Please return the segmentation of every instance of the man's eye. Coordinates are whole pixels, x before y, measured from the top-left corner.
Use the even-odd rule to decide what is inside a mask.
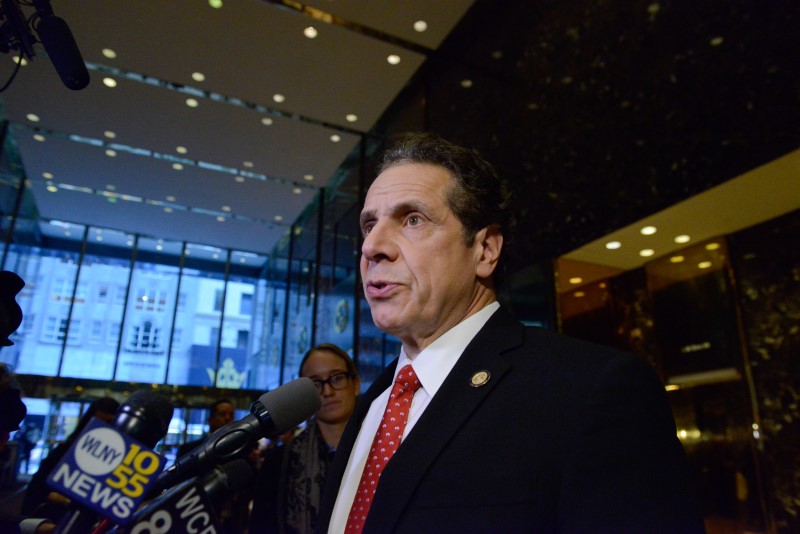
[[[417,215],[412,215],[408,217],[408,224],[411,226],[415,226],[420,223],[421,223],[421,219],[422,218]]]
[[[362,232],[364,236],[368,235],[371,231],[374,226],[373,224],[368,224],[363,227]]]

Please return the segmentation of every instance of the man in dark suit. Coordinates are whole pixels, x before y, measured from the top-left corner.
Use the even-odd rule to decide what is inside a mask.
[[[208,421],[209,429],[207,434],[196,440],[187,442],[180,446],[177,452],[177,459],[190,452],[203,443],[208,436],[220,428],[233,421],[235,413],[235,409],[233,403],[228,399],[219,399],[210,406]]]
[[[365,532],[698,532],[704,531],[685,459],[665,393],[653,369],[640,358],[531,327],[524,327],[496,302],[493,280],[510,223],[507,192],[493,169],[474,151],[460,148],[430,134],[416,134],[386,153],[378,177],[369,189],[360,218],[364,239],[361,262],[362,282],[375,324],[402,341],[401,353],[363,396],[343,435],[329,476],[319,520],[319,532],[358,532],[362,527]],[[399,447],[393,456],[379,454],[373,445],[397,372],[410,363],[421,386],[413,395]],[[379,476],[374,496],[360,480],[365,467]],[[385,467],[373,468],[380,455],[391,457]]]

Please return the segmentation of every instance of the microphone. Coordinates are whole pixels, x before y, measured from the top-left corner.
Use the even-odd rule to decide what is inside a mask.
[[[210,465],[218,464],[240,457],[251,449],[253,442],[262,437],[271,437],[282,434],[308,418],[318,411],[321,406],[320,396],[312,381],[306,377],[301,377],[265,394],[252,404],[249,415],[240,420],[224,426],[209,436],[204,443],[185,455],[177,459],[174,465],[164,472],[155,483],[154,491],[159,491],[199,474]]]
[[[73,90],[81,90],[90,83],[90,76],[75,39],[67,23],[61,18],[54,15],[48,0],[33,0],[39,19],[34,28],[60,78],[66,87]]]
[[[215,468],[211,473],[201,478],[197,477],[175,486],[136,512],[130,522],[124,527],[116,527],[110,530],[109,534],[128,532],[219,532],[219,509],[233,492],[238,491],[254,478],[254,470],[245,459],[238,459]]]
[[[68,496],[73,502],[57,525],[56,534],[89,532],[99,514],[118,522],[125,522],[138,504],[145,498],[147,488],[154,483],[165,462],[164,458],[150,450],[166,434],[173,412],[173,407],[166,397],[148,390],[140,390],[133,393],[117,412],[112,427],[95,418],[84,430],[47,479],[47,483],[55,490]]]

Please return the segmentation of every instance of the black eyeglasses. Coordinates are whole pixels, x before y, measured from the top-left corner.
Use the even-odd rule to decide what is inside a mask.
[[[322,393],[325,385],[329,385],[334,390],[340,390],[347,386],[351,377],[351,374],[347,372],[338,372],[330,375],[327,380],[312,379],[312,381],[319,393]]]

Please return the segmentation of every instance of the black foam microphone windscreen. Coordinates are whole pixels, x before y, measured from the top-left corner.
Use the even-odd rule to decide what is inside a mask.
[[[40,17],[35,29],[55,69],[65,86],[73,90],[83,89],[89,84],[90,76],[77,44],[69,27],[63,19],[53,15],[45,15]]]

